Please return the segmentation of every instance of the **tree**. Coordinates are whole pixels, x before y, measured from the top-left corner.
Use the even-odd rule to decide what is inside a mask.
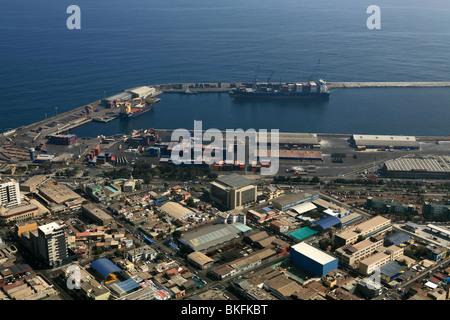
[[[189,198],[186,200],[186,204],[188,207],[192,207],[192,208],[196,207],[196,205],[193,199],[194,198]]]
[[[311,183],[315,184],[320,183],[320,180],[318,176],[314,176],[311,180]]]
[[[179,239],[181,237],[182,233],[181,231],[177,230],[173,232],[172,235],[175,239]]]

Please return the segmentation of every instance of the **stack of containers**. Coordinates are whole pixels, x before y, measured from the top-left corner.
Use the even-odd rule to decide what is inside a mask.
[[[233,169],[233,161],[225,161],[224,165],[223,166],[223,170],[226,171],[232,171]]]
[[[317,85],[314,81],[310,81],[309,84],[311,88],[311,90],[309,91],[313,92],[317,92]]]
[[[309,83],[303,83],[302,87],[303,89],[302,93],[303,92],[309,92],[311,91],[311,87],[310,87]]]
[[[295,84],[291,83],[289,84],[288,85],[288,91],[290,92],[294,92],[295,90]]]
[[[105,155],[101,154],[97,156],[97,164],[104,164],[106,163],[106,159]]]

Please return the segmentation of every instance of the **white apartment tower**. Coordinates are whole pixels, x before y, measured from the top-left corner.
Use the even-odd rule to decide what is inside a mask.
[[[13,207],[21,204],[19,184],[16,180],[12,179],[4,179],[0,181],[0,206],[9,207]]]

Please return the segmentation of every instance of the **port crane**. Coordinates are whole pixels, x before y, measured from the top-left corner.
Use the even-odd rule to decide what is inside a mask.
[[[318,72],[320,64],[320,57],[311,75],[309,80],[312,81],[314,76],[317,75],[318,77]]]
[[[269,77],[267,79],[267,83],[270,83],[272,77],[274,73],[274,71],[271,71],[271,73]]]

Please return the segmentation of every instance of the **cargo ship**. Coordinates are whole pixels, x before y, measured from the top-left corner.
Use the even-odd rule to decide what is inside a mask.
[[[120,112],[119,114],[121,118],[126,118],[124,119],[135,117],[144,113],[152,109],[154,103],[158,102],[160,99],[155,98],[151,99],[146,99],[136,98],[132,100],[127,100],[121,103],[120,104]]]
[[[266,99],[301,99],[306,98],[319,99],[328,99],[330,94],[325,80],[319,78],[319,81],[311,81],[303,83],[294,83],[296,82],[286,83],[280,82],[274,83],[270,82],[262,83],[246,83],[241,84],[236,89],[232,89],[229,93],[231,97],[239,99],[253,99],[257,98]]]

